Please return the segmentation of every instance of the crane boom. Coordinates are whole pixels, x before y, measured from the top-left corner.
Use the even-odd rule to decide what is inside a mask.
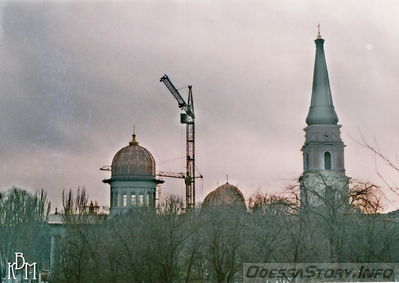
[[[176,88],[170,80],[166,74],[159,80],[165,84],[165,85],[169,90],[175,98],[177,100],[179,108],[184,108],[188,105],[186,103]]]
[[[162,171],[158,171],[156,175],[160,177],[178,178],[185,179],[185,174],[180,172],[179,173],[171,172]]]

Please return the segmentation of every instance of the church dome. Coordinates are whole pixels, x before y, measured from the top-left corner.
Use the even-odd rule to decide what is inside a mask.
[[[203,204],[205,206],[211,205],[220,206],[245,206],[245,200],[243,195],[241,191],[235,186],[228,183],[225,184],[220,186],[215,190],[209,193],[205,198]]]
[[[152,155],[148,150],[143,147],[139,146],[139,144],[136,140],[136,137],[134,133],[132,141],[128,145],[117,152],[113,159],[112,164],[111,178],[120,177],[155,177],[155,161]]]

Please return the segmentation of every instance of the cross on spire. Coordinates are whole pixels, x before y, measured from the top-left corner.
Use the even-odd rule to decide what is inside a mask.
[[[129,143],[130,146],[137,146],[139,144],[137,140],[136,141],[135,127],[135,123],[133,126],[133,130],[132,139]]]
[[[317,39],[321,39],[322,37],[321,38],[320,27],[320,22],[317,26],[318,30]]]

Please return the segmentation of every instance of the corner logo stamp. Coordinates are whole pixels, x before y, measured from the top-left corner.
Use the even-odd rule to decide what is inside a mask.
[[[9,280],[13,279],[17,279],[16,275],[16,271],[24,270],[24,275],[23,279],[26,280],[28,279],[29,271],[32,271],[33,276],[34,277],[30,279],[36,280],[37,278],[37,264],[36,262],[32,263],[31,264],[26,262],[23,253],[16,252],[15,255],[15,261],[13,262],[9,262],[7,267],[8,273],[8,278]]]

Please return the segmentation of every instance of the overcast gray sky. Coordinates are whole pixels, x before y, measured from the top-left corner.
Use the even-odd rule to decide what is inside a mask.
[[[399,174],[390,171],[369,152],[352,139],[361,139],[361,134],[371,142],[376,141],[384,153],[398,163],[399,122],[399,61],[398,55],[399,1],[230,1],[177,1],[0,1],[0,189],[5,190],[14,185],[30,190],[45,188],[54,204],[59,207],[61,190],[85,185],[91,198],[103,204],[109,204],[109,186],[101,182],[109,173],[98,170],[102,166],[111,163],[113,155],[129,142],[134,124],[141,145],[150,150],[156,159],[158,170],[184,171],[185,129],[179,122],[178,105],[159,79],[166,72],[178,88],[192,83],[197,117],[197,167],[205,178],[197,186],[197,200],[202,200],[207,193],[226,181],[226,173],[231,183],[239,186],[247,199],[254,192],[278,193],[289,181],[302,173],[302,156],[300,149],[304,142],[305,120],[310,101],[317,23],[321,24],[334,103],[342,128],[342,137],[346,145],[345,157],[348,176],[382,184],[376,173],[376,166],[392,184],[399,184]],[[166,180],[162,188],[163,194],[184,192],[183,181]],[[388,193],[385,201],[389,209],[399,208],[398,197]]]

